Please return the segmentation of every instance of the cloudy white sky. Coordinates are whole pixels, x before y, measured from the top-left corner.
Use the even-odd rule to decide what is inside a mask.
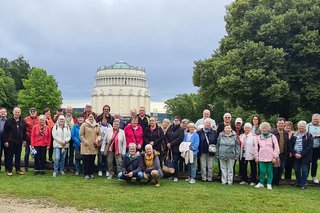
[[[101,66],[108,66],[120,60],[124,60],[131,65],[145,68],[149,79],[149,87],[152,101],[163,101],[181,93],[188,93],[197,91],[192,82],[192,75],[195,60],[208,58],[219,45],[219,41],[225,34],[225,27],[224,16],[226,12],[225,6],[231,3],[231,0],[200,0],[194,1],[176,0],[55,0],[0,0],[0,57],[5,57],[11,60],[22,54],[32,66],[42,67],[50,74],[55,76],[63,95],[64,102],[88,102],[94,85],[94,78],[97,68]]]

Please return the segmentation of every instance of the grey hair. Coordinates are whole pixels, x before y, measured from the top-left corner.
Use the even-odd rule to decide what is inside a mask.
[[[188,128],[192,127],[195,128],[195,124],[191,122],[191,123],[188,124]]]
[[[204,123],[209,122],[211,123],[209,124],[213,124],[211,122],[211,118],[205,118],[204,121]]]
[[[61,119],[64,119],[62,120],[66,121],[66,119],[64,115],[61,115],[59,116],[57,121]]]
[[[250,123],[245,123],[244,126],[244,128],[248,127],[248,128],[252,129],[252,124]]]
[[[262,128],[266,127],[268,130],[269,132],[271,130],[271,126],[270,123],[266,122],[262,122],[259,127],[260,130],[262,130]]]
[[[145,146],[145,149],[149,148],[153,149],[152,145],[148,144]]]
[[[312,115],[312,119],[317,118],[319,118],[320,116],[320,114],[317,113]]]
[[[42,114],[40,115],[39,116],[39,120],[46,120],[46,116]]]
[[[223,118],[225,118],[228,114],[231,118],[231,114],[230,113],[226,113],[223,115]]]
[[[306,126],[307,124],[307,122],[303,120],[302,120],[298,122],[297,125],[298,127],[302,125]]]
[[[134,143],[129,143],[128,148],[133,147],[136,149],[137,145]]]
[[[120,119],[114,119],[113,123],[120,123]]]

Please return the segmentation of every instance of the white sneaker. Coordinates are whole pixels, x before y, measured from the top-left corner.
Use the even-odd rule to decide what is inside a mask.
[[[174,182],[178,182],[178,178],[175,177],[173,180]]]
[[[52,176],[54,177],[57,177],[57,173],[55,172],[54,171]]]
[[[242,181],[241,180],[240,185],[247,185],[248,183],[244,181]]]
[[[260,183],[259,183],[254,187],[257,188],[264,188],[264,185]]]
[[[107,170],[106,173],[106,177],[109,177],[110,174]]]
[[[252,183],[251,181],[250,186],[255,186],[257,184],[253,182]]]
[[[191,181],[191,179],[189,176],[186,180],[185,178],[185,181],[189,181],[187,182]]]
[[[267,184],[267,189],[272,190],[272,185],[271,184]]]
[[[315,177],[312,177],[312,179],[315,184],[319,184],[319,180]]]
[[[102,171],[98,171],[98,176],[101,177],[102,177]]]
[[[112,178],[112,175],[110,175],[106,178],[109,180],[113,179]]]
[[[190,179],[189,183],[192,184],[196,183],[195,179]]]

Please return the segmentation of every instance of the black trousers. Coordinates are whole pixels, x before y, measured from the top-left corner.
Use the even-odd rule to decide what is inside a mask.
[[[318,160],[320,157],[320,147],[316,148],[313,148],[312,156],[311,171],[311,175],[312,177],[316,177],[317,173],[318,165]]]
[[[250,164],[250,169],[251,175],[250,173],[251,179],[250,177],[250,182],[256,183],[257,181],[256,179],[257,175],[257,165],[254,159],[249,161],[244,159],[243,157],[240,161],[241,175],[241,181],[243,181],[248,182],[248,178],[247,169],[248,164]]]
[[[36,156],[35,154],[34,163],[34,168],[35,172],[40,171],[45,171],[46,158],[46,154],[47,148],[46,146],[36,146],[34,147],[37,152]]]
[[[5,147],[4,146],[4,141],[1,141],[0,156],[0,170],[1,172],[2,160],[2,154],[4,154],[4,161],[5,169],[7,172],[8,168],[8,163],[9,155],[8,157],[9,149]]]
[[[53,161],[53,139],[52,137],[50,147],[48,151],[48,161]]]
[[[84,173],[85,177],[87,175],[89,175],[89,176],[93,174],[94,166],[95,155],[83,155],[83,161],[84,169]]]
[[[21,167],[20,168],[21,159],[22,143],[10,143],[8,149],[8,169],[7,167],[8,172],[12,172],[13,164],[13,155],[15,158],[15,167],[16,171],[20,171]]]
[[[75,165],[74,163],[75,159],[74,160],[75,156],[75,151],[73,146],[73,142],[71,139],[69,142],[69,148],[67,154],[66,152],[65,168],[70,169],[74,169]]]
[[[287,180],[291,180],[292,178],[292,171],[294,164],[294,157],[287,157],[286,163],[285,166],[285,179]]]

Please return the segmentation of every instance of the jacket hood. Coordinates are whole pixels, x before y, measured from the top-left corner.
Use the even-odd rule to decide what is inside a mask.
[[[95,120],[91,123],[88,118],[85,120],[85,123],[92,127],[96,127],[98,125],[96,121]]]

